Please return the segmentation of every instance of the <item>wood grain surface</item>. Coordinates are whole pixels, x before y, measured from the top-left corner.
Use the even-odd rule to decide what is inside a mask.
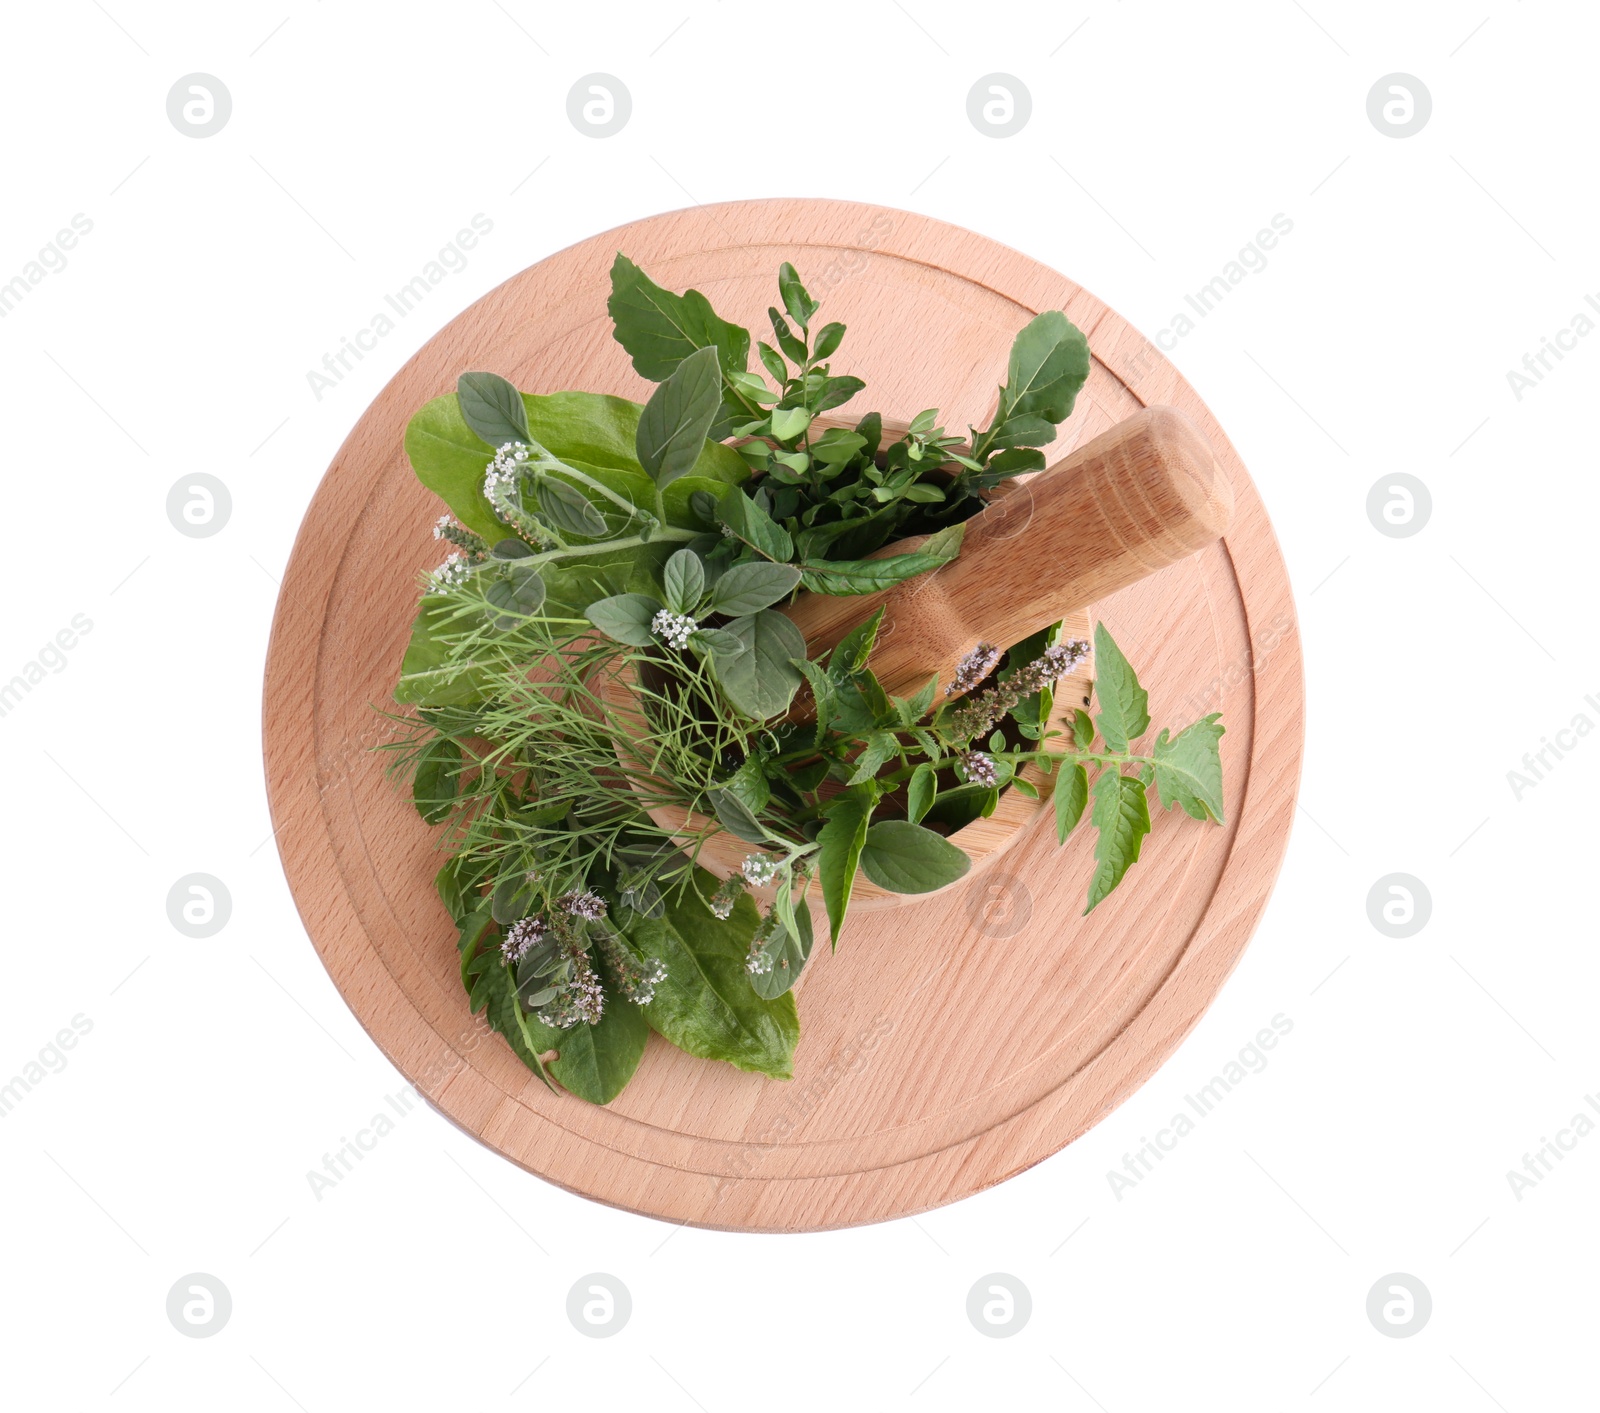
[[[1199,1018],[1237,962],[1267,899],[1288,838],[1303,744],[1301,659],[1287,576],[1260,499],[1222,430],[1190,387],[1134,329],[1067,278],[993,241],[921,216],[854,203],[776,199],[698,208],[640,221],[569,248],[514,277],[450,323],[387,385],[340,449],[310,506],[283,580],[267,666],[264,707],[266,766],[278,847],[304,923],[333,979],[380,1049],[455,1123],[532,1172],[591,1198],[669,1220],[734,1230],[795,1231],[835,1228],[919,1212],[988,1187],[1056,1152],[1108,1113],[1154,1072]],[[418,573],[439,558],[430,531],[439,503],[415,482],[401,448],[407,417],[469,367],[495,370],[529,391],[581,388],[642,398],[647,390],[609,334],[607,268],[620,248],[665,286],[701,288],[724,317],[761,328],[781,260],[793,260],[828,317],[851,326],[836,368],[867,379],[861,403],[904,418],[937,402],[948,426],[982,425],[1016,329],[1037,311],[1061,307],[1087,334],[1094,359],[1089,382],[1051,455],[1071,451],[1148,404],[1173,404],[1195,422],[1229,473],[1236,507],[1226,539],[1094,605],[1142,674],[1157,726],[1223,711],[1227,825],[1213,828],[1162,809],[1127,884],[1086,919],[1080,916],[1093,855],[1087,830],[1060,849],[1042,817],[974,884],[853,920],[837,954],[818,953],[802,979],[795,1078],[786,1084],[686,1056],[655,1036],[625,1093],[603,1110],[547,1090],[469,1010],[458,978],[454,930],[432,891],[438,844],[370,749],[388,734],[374,707],[388,701],[415,609]]]

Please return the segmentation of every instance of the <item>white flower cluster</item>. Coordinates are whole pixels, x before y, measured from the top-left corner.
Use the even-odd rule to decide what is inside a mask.
[[[768,854],[751,854],[744,859],[740,870],[744,880],[752,886],[763,886],[773,881],[780,869],[780,860]]]
[[[430,587],[434,592],[441,592],[460,585],[466,578],[470,567],[469,561],[459,552],[454,552],[429,575]]]
[[[663,608],[655,614],[651,622],[651,631],[667,645],[680,650],[687,646],[689,637],[698,627],[697,621],[689,615],[675,613]]]
[[[543,940],[546,929],[545,921],[537,916],[529,916],[518,921],[509,928],[502,942],[502,957],[508,963],[518,963],[526,953]]]
[[[508,442],[501,445],[486,469],[483,492],[499,518],[508,523],[512,523],[502,508],[502,499],[514,496],[519,475],[531,454],[528,445],[518,442]]]

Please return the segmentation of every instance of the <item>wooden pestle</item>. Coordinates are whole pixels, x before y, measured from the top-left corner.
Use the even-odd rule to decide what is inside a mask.
[[[853,596],[804,595],[784,611],[804,633],[810,657],[834,644],[883,605],[886,614],[869,663],[888,692],[913,695],[935,673],[948,684],[958,663],[981,639],[1005,647],[1213,542],[1226,531],[1234,507],[1230,480],[1198,429],[1177,409],[1153,405],[1127,419],[1026,482],[1015,485],[967,522],[961,553],[953,562],[883,592]],[[886,546],[881,554],[907,552],[919,542],[911,539]]]

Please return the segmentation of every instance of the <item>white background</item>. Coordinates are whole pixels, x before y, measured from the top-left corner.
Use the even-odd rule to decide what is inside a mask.
[[[10,928],[0,995],[0,1079],[19,1072],[77,1014],[93,1028],[3,1119],[5,1402],[20,1408],[566,1407],[963,1408],[999,1401],[1070,1410],[1591,1408],[1599,1134],[1518,1199],[1506,1175],[1600,1091],[1593,818],[1600,740],[1590,735],[1518,800],[1506,774],[1580,712],[1597,722],[1592,404],[1600,338],[1586,339],[1519,401],[1505,375],[1599,294],[1593,83],[1600,23],[1585,4],[954,4],[390,4],[65,2],[8,9],[1,114],[8,134],[0,283],[19,273],[77,212],[94,228],[0,323],[13,570],[0,632],[0,681],[20,672],[79,613],[94,626],[4,718]],[[1064,271],[1152,336],[1278,212],[1294,231],[1171,355],[1226,427],[1267,500],[1294,582],[1307,657],[1308,745],[1300,810],[1278,890],[1240,967],[1193,1035],[1138,1095],[1069,1149],[998,1189],[912,1221],[794,1239],[677,1230],[560,1193],[419,1110],[319,1202],[305,1176],[404,1084],[345,1009],[300,926],[270,839],[257,730],[262,662],[277,586],[299,519],[336,446],[389,376],[447,319],[530,262],[614,224],[696,201],[817,194],[902,206],[979,230]],[[479,211],[494,229],[428,301],[320,401],[305,377]],[[1279,1012],[1294,1028],[1246,1082],[1119,1202],[1106,1176]],[[615,1339],[584,1339],[566,1318],[567,1289],[596,1270],[628,1285],[634,1314]],[[967,1290],[990,1271],[1025,1282],[1034,1314],[1015,1338],[984,1339],[966,1318]],[[234,1314],[214,1339],[183,1338],[164,1313],[168,1288],[192,1271],[225,1283]],[[167,922],[167,890],[192,871],[223,879],[234,910],[219,935],[193,941]],[[634,101],[626,129],[597,141],[568,123],[566,92],[594,70],[619,76]],[[201,471],[228,485],[233,515],[216,537],[186,539],[166,519],[168,487]],[[1391,1271],[1425,1283],[1434,1314],[1415,1338],[1385,1339],[1366,1317],[1367,1291]],[[167,120],[168,88],[196,70],[222,79],[234,106],[225,129],[196,141]],[[1399,141],[1368,121],[1368,89],[1396,70],[1420,77],[1434,99],[1429,125]],[[1425,482],[1434,510],[1420,534],[1391,539],[1368,522],[1368,488],[1397,471]],[[968,88],[998,70],[1032,91],[1032,121],[1002,141],[968,122]],[[1394,871],[1425,882],[1430,923],[1402,941],[1370,925],[1367,890]]]

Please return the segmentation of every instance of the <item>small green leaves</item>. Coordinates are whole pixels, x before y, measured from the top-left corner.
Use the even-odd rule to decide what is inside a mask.
[[[1222,779],[1219,742],[1225,730],[1217,713],[1212,713],[1169,740],[1166,727],[1160,732],[1152,748],[1154,785],[1167,809],[1180,805],[1193,819],[1223,821]]]
[[[1102,622],[1095,627],[1095,689],[1100,708],[1098,719],[1100,731],[1110,752],[1126,752],[1130,742],[1140,738],[1151,724],[1147,708],[1148,694],[1140,685],[1133,670]]]
[[[766,562],[754,562],[736,565],[724,573],[713,587],[710,602],[712,611],[735,617],[753,614],[787,597],[801,579],[800,571],[792,566]]]
[[[462,756],[459,745],[452,738],[441,736],[431,741],[424,749],[417,760],[413,782],[413,801],[420,816],[429,824],[438,824],[448,818],[458,795]]]
[[[1150,831],[1150,820],[1144,784],[1139,779],[1124,775],[1115,769],[1106,769],[1095,782],[1092,821],[1098,832],[1095,853],[1097,866],[1089,887],[1086,915],[1115,889],[1128,869],[1139,857],[1142,840]]]
[[[772,964],[769,970],[752,974],[749,981],[757,995],[767,999],[775,999],[792,989],[810,955],[813,945],[813,926],[809,906],[802,892],[797,903],[789,888],[783,885],[778,892],[774,908],[782,926],[776,930],[763,948]]]
[[[689,549],[680,549],[669,556],[663,571],[666,607],[676,614],[693,614],[705,592],[705,576],[703,563],[698,555]]]
[[[585,616],[602,632],[616,641],[635,647],[647,647],[656,642],[650,624],[662,605],[655,599],[641,593],[626,593],[606,598],[589,605]]]
[[[1086,752],[1091,749],[1096,732],[1094,725],[1088,714],[1081,707],[1073,711],[1073,725],[1072,734],[1077,749]]]
[[[457,397],[462,417],[473,432],[493,449],[509,442],[528,442],[530,435],[526,407],[518,390],[504,378],[489,372],[466,372],[458,378]]]
[[[784,615],[768,608],[731,621],[725,630],[739,638],[746,650],[736,658],[712,657],[714,673],[729,701],[740,711],[757,720],[771,719],[786,711],[802,679],[792,660],[805,657],[805,642],[800,630]]]
[[[1056,777],[1053,798],[1058,843],[1063,843],[1081,819],[1088,800],[1088,781],[1085,767],[1081,764],[1064,764]]]
[[[639,463],[661,489],[689,471],[700,454],[722,404],[722,377],[716,348],[707,346],[685,357],[667,379],[660,383],[644,407],[638,426],[636,446]]]
[[[793,265],[785,260],[780,266],[778,279],[781,298],[790,317],[802,330],[808,329],[810,319],[820,306],[810,299]]]
[[[930,829],[908,821],[886,820],[871,825],[866,833],[860,857],[860,869],[872,882],[889,891],[905,894],[927,893],[942,888],[964,876],[970,868],[971,860],[964,851]]]

